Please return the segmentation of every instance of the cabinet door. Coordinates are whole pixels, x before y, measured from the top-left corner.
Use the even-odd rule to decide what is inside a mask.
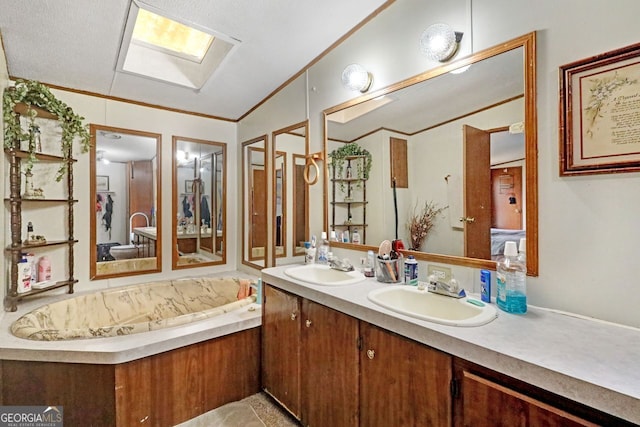
[[[462,377],[460,410],[462,414],[462,421],[456,425],[471,426],[486,425],[510,427],[525,426],[561,426],[565,427],[580,426],[592,426],[596,425],[559,409],[467,371],[462,371]]]
[[[450,392],[450,386],[452,378],[452,363],[451,356],[364,322],[359,322],[362,339],[360,393],[360,417],[362,426],[450,426],[452,422],[452,400]]]
[[[298,418],[300,417],[300,298],[269,286],[265,284],[264,289],[265,300],[263,307],[262,340],[262,378],[263,388]]]
[[[303,299],[302,310],[303,315],[302,326],[302,354],[303,368],[301,380],[302,400],[302,424],[312,427],[337,426],[345,427],[358,425],[358,320],[334,310]]]

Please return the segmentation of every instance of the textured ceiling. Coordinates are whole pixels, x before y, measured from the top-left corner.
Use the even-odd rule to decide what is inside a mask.
[[[230,119],[238,119],[298,72],[340,38],[383,4],[386,0],[189,0],[148,0],[138,3],[152,6],[182,19],[242,41],[199,92],[192,90],[116,71],[117,58],[131,0],[88,1],[84,0],[0,0],[0,26],[10,75],[17,78],[33,79],[54,85]]]

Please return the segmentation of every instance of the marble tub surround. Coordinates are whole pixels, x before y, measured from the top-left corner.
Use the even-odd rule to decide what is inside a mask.
[[[16,336],[28,339],[46,341],[119,336],[151,331],[184,324],[220,315],[254,303],[256,297],[250,295],[250,280],[233,278],[208,278],[204,277],[147,283],[102,291],[44,305],[22,316],[11,325],[11,332]]]
[[[105,262],[100,262],[96,263],[96,271],[98,275],[103,275],[125,273],[133,271],[151,270],[156,268],[157,262],[156,257],[151,258],[140,258],[124,259]]]
[[[368,291],[389,286],[405,286],[383,284],[371,278],[353,285],[335,287],[319,286],[296,280],[286,275],[284,271],[291,266],[262,269],[263,282],[308,299],[447,353],[477,364],[634,423],[640,424],[640,372],[637,368],[637,362],[640,358],[640,330],[633,328],[578,317],[530,306],[526,315],[514,315],[499,311],[498,318],[486,325],[470,328],[448,326],[404,316],[376,305],[367,298]]]

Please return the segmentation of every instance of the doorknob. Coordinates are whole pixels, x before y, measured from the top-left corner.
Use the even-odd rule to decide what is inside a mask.
[[[367,357],[370,359],[374,359],[375,355],[375,351],[371,349],[367,350]]]
[[[461,222],[472,223],[476,220],[475,219],[474,217],[460,217],[459,221]]]

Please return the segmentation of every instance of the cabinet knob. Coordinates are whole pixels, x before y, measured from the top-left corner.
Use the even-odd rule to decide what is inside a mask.
[[[311,326],[312,322],[311,320],[306,320],[305,324],[308,329]]]
[[[294,312],[292,312],[290,316],[291,320],[296,320],[297,316],[298,315]]]
[[[475,222],[475,218],[473,217],[460,217],[459,221],[461,222],[465,222],[469,224]]]
[[[371,349],[369,349],[366,354],[369,359],[374,359],[375,355],[375,351]]]

